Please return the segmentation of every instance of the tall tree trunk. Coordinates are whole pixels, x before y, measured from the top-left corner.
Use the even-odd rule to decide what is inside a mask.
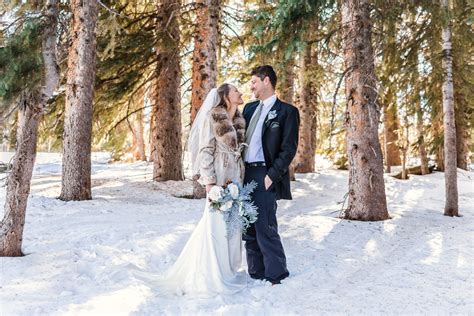
[[[91,142],[94,86],[96,58],[96,36],[95,31],[98,14],[98,5],[96,0],[72,0],[72,13],[73,13],[71,30],[72,44],[69,50],[66,95],[65,118],[63,138],[63,149],[62,182],[60,199],[65,201],[76,200],[87,200],[92,198],[91,191]]]
[[[307,173],[314,172],[315,158],[315,149],[313,146],[314,123],[316,115],[316,102],[317,98],[315,85],[316,86],[315,80],[318,78],[315,72],[317,71],[317,60],[313,60],[313,46],[309,42],[305,48],[300,59],[300,71],[299,75],[300,91],[300,101],[298,105],[301,119],[299,130],[299,140],[297,152],[293,163],[295,167],[295,171],[299,173]]]
[[[313,104],[312,108],[314,108],[313,116],[311,122],[312,122],[311,129],[311,144],[313,153],[313,157],[314,161],[313,165],[315,165],[316,161],[314,157],[315,153],[316,153],[318,136],[317,132],[318,120],[318,95],[321,84],[321,68],[319,64],[318,55],[318,47],[312,50],[311,55],[312,66],[312,70],[314,77],[311,86],[310,90],[313,97],[311,101]]]
[[[444,147],[445,186],[446,192],[446,199],[444,215],[449,216],[459,216],[458,211],[457,167],[456,150],[456,130],[455,123],[454,102],[453,85],[452,62],[451,23],[449,22],[443,26],[442,33],[442,43],[443,51],[442,55],[443,79],[442,91],[443,97]],[[447,16],[449,15],[448,0],[441,0],[441,5]]]
[[[409,138],[410,140],[409,133],[409,129],[408,114],[405,110],[404,120],[404,124],[403,128],[404,129],[400,128],[402,132],[403,131],[401,144],[402,160],[402,166],[401,179],[404,180],[408,179],[407,160],[408,156],[408,152],[410,145]]]
[[[421,173],[422,175],[429,174],[428,158],[426,148],[425,140],[424,136],[425,132],[423,124],[423,110],[421,102],[421,89],[420,80],[421,80],[418,68],[418,62],[419,52],[417,47],[415,46],[412,59],[415,65],[411,79],[411,85],[413,88],[413,99],[414,109],[416,116],[416,132],[418,149],[419,159],[420,157]]]
[[[435,149],[435,158],[436,162],[437,170],[443,172],[445,171],[444,159],[444,147],[441,145],[437,145]],[[439,135],[443,133],[443,128],[441,123],[437,123],[439,124],[434,124],[434,125],[439,127],[439,132],[435,132],[435,138],[442,139],[443,139],[444,135]],[[436,127],[433,128],[436,130]]]
[[[397,28],[396,21],[393,17],[388,17],[384,25],[386,36],[386,43],[383,54],[383,65],[384,73],[382,79],[383,84],[385,88],[385,93],[383,94],[384,126],[384,148],[386,171],[390,172],[390,166],[397,166],[401,165],[401,155],[399,147],[399,138],[402,131],[400,131],[400,123],[398,113],[396,90],[396,82],[397,78],[393,76],[400,64],[399,54],[397,50],[396,33]]]
[[[38,95],[25,94],[19,113],[17,136],[17,146],[11,170],[7,180],[7,185],[3,219],[0,225],[0,256],[21,256],[22,239],[26,213],[27,202],[30,190],[31,179],[36,155],[36,150],[39,121],[44,108],[58,85],[59,77],[56,59],[56,30],[58,13],[57,0],[47,0],[44,12],[44,25],[42,43],[42,53],[44,64],[44,75],[41,90]]]
[[[285,61],[284,65],[279,65],[278,72],[283,74],[277,84],[278,97],[284,101],[288,103],[293,104],[294,100],[294,81],[295,77],[294,68],[294,59],[292,56],[289,60]],[[290,181],[296,181],[295,174],[295,170],[294,159],[289,168],[289,173]],[[279,58],[284,58],[282,53]]]
[[[23,256],[21,251],[23,230],[25,222],[27,202],[29,196],[32,173],[36,156],[37,134],[40,115],[36,108],[34,110],[33,100],[28,100],[25,109],[20,110],[19,115],[19,123],[17,133],[17,146],[13,162],[12,168],[7,180],[7,188],[5,206],[5,214],[1,224],[1,230],[0,243],[1,247],[0,252],[0,256]]]
[[[384,113],[383,118],[383,143],[386,172],[391,172],[391,166],[397,166],[401,165],[399,142],[399,138],[402,133],[398,116],[398,112],[396,90],[396,80],[397,82],[396,72],[401,62],[398,52],[396,37],[397,23],[396,18],[392,16],[388,16],[383,22],[383,30],[385,35],[383,51],[383,57],[380,78],[382,84],[383,90],[381,97],[381,101]]]
[[[469,170],[469,158],[471,142],[471,133],[474,122],[474,100],[473,102],[474,92],[472,78],[472,68],[466,67],[466,65],[472,65],[472,57],[474,54],[474,47],[472,44],[473,32],[472,25],[469,21],[468,16],[472,16],[472,2],[468,0],[458,0],[455,6],[458,11],[453,14],[457,20],[452,31],[453,35],[452,43],[453,47],[453,72],[456,74],[453,79],[455,114],[457,158],[457,167],[465,170]],[[469,3],[471,3],[471,10],[465,10],[469,7]]]
[[[191,123],[193,122],[206,96],[210,90],[216,86],[217,70],[217,61],[216,54],[218,42],[218,25],[221,2],[221,0],[196,0],[197,8],[196,28],[194,38],[194,44],[192,70],[192,85],[191,108]]]
[[[390,172],[390,166],[397,166],[401,165],[400,151],[399,146],[399,132],[400,126],[398,117],[397,112],[397,106],[393,94],[390,96],[386,96],[385,101],[391,100],[389,104],[384,102],[384,140],[385,158],[386,172]]]
[[[198,6],[195,27],[194,44],[192,70],[192,85],[191,108],[191,123],[193,122],[206,96],[210,90],[216,86],[217,72],[218,25],[220,10],[221,0],[196,0]],[[198,176],[193,181],[193,198],[204,198],[206,194],[205,188],[197,182]]]
[[[153,179],[156,181],[179,180],[183,180],[182,155],[181,125],[180,86],[181,71],[180,68],[180,58],[179,54],[180,34],[177,17],[179,16],[180,4],[180,0],[159,0],[157,4],[157,10],[158,14],[156,27],[157,33],[157,37],[161,39],[156,45],[157,61],[156,74],[157,80],[155,89],[152,93],[154,122],[152,133],[153,137],[154,156],[153,161]]]
[[[289,61],[285,62],[285,65],[282,70],[283,75],[279,81],[279,88],[277,89],[280,93],[279,94],[279,98],[288,103],[293,105],[294,99],[294,79],[295,74],[294,69],[294,61],[292,57]]]
[[[377,93],[377,81],[374,69],[374,60],[371,39],[370,5],[368,0],[347,0],[342,3],[342,25],[343,29],[345,66],[347,73],[345,78],[346,106],[346,119],[345,123],[347,131],[346,135],[349,165],[349,181],[348,204],[344,217],[348,219],[361,220],[384,220],[390,218],[387,209],[383,171],[382,153],[378,137],[379,108],[376,103]]]
[[[144,133],[143,122],[143,111],[139,111],[135,115],[132,125],[133,129],[133,145],[132,143],[133,151],[133,156],[135,160],[147,161],[145,151]]]
[[[424,137],[423,118],[423,111],[421,105],[421,99],[417,90],[417,95],[415,100],[416,122],[417,137],[418,149],[419,154],[421,163],[421,175],[429,174],[428,159],[426,150],[425,145]]]
[[[133,115],[132,128],[133,139],[132,143],[133,153],[133,158],[136,160],[146,161],[145,146],[144,136],[143,119],[143,109],[137,112]],[[144,105],[144,101],[145,87],[143,87],[138,90],[133,98],[133,105],[136,110],[141,109]]]
[[[154,133],[156,128],[155,125],[155,116],[156,106],[152,106],[149,121],[148,146],[149,144],[149,155],[148,160],[149,162],[153,162],[156,155],[155,153],[156,149],[154,145]],[[147,86],[147,99],[148,99],[150,103],[154,103],[153,94],[156,90],[157,78],[152,78],[152,79]]]
[[[469,142],[470,138],[468,122],[469,113],[465,111],[468,106],[467,101],[463,94],[457,90],[455,90],[454,94],[455,106],[455,114],[456,136],[456,147],[457,167],[468,171],[469,149]],[[454,79],[454,84],[456,81]],[[456,84],[454,87],[456,88]]]

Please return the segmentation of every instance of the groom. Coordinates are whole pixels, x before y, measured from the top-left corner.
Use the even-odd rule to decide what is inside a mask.
[[[283,199],[292,199],[290,189],[289,166],[297,151],[299,120],[299,113],[297,108],[278,99],[275,95],[275,89],[277,77],[272,67],[267,64],[254,69],[251,74],[251,89],[258,100],[245,105],[243,115],[247,123],[246,142],[249,146],[244,152],[245,170],[244,184],[253,180],[259,183],[253,194],[253,202],[258,208],[258,220],[249,228],[244,236],[249,274],[253,279],[265,279],[276,285],[289,275],[286,265],[286,258],[279,234],[276,216],[277,205],[276,200]]]

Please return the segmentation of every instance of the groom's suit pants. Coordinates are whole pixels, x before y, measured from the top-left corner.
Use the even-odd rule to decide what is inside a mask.
[[[258,186],[253,193],[253,201],[258,209],[258,220],[248,228],[246,234],[242,235],[245,243],[249,276],[258,279],[266,279],[274,283],[279,281],[289,275],[286,265],[286,258],[279,234],[276,216],[277,205],[275,191],[270,187],[268,191],[265,188],[264,181],[267,171],[265,166],[252,167],[246,166],[244,183],[248,183],[253,180],[257,182]]]

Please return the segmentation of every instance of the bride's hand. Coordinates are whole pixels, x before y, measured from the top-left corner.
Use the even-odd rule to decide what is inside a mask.
[[[214,185],[215,184],[209,184],[207,185],[206,186],[206,193],[209,193],[212,188]]]

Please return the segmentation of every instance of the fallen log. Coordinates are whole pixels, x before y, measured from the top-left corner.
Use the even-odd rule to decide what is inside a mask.
[[[407,168],[407,173],[410,174],[418,175],[422,175],[421,170],[421,165],[417,166],[415,166]],[[399,173],[391,175],[391,176],[395,178],[400,179],[402,178],[402,171],[399,172]],[[433,166],[429,166],[429,173],[431,173],[434,171],[435,167],[434,164]]]

